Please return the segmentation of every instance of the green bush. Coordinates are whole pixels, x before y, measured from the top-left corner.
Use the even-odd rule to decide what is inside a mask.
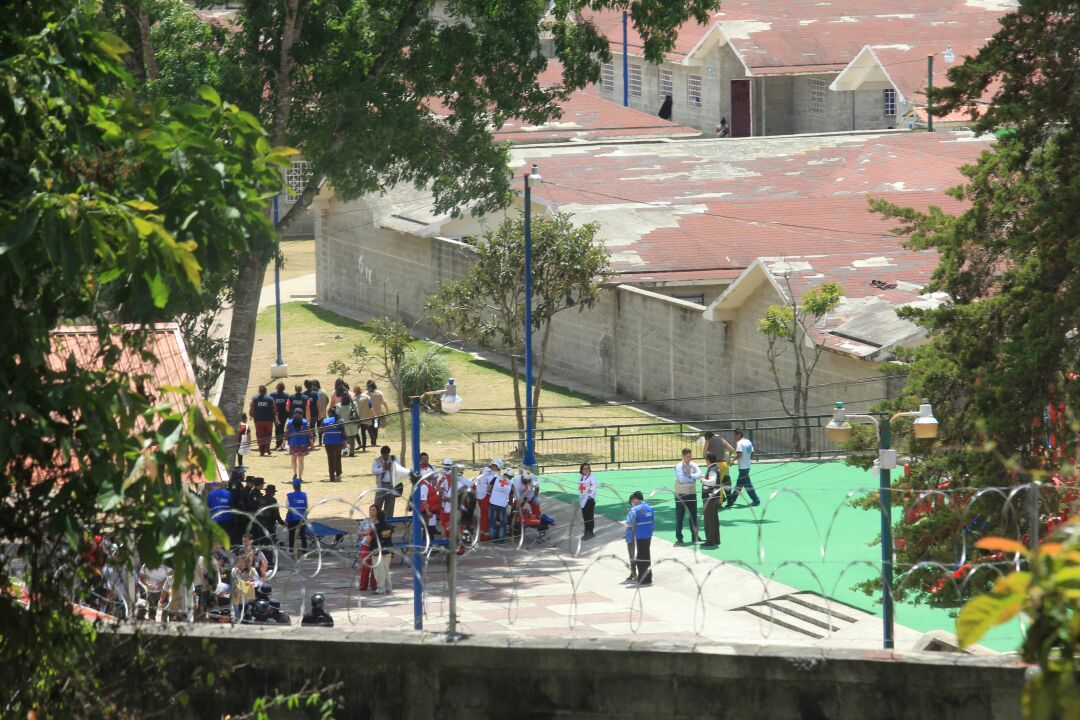
[[[428,391],[440,389],[446,386],[450,372],[442,347],[433,347],[423,352],[410,350],[403,359],[401,366],[401,377],[404,394],[406,398],[423,394]],[[423,401],[427,410],[439,410],[439,399],[434,396]]]

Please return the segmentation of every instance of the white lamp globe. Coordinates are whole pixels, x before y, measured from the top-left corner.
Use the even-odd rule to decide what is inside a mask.
[[[454,379],[451,377],[448,381],[447,387],[441,398],[441,405],[442,411],[448,414],[454,414],[458,412],[463,404],[463,400],[457,391]]]

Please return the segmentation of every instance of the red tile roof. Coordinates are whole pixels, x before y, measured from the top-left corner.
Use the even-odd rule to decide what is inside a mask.
[[[194,404],[202,405],[204,401],[197,387],[195,375],[179,327],[174,323],[165,323],[144,329],[146,342],[142,349],[145,357],[135,350],[124,349],[118,361],[109,369],[133,377],[147,377],[147,386],[143,389],[155,404],[169,403],[184,412]],[[90,326],[70,326],[57,329],[51,333],[54,349],[47,361],[52,370],[62,370],[70,357],[80,368],[98,370],[104,367],[100,353],[96,327]],[[203,482],[205,477],[193,464],[192,471],[186,479],[191,482]],[[193,388],[194,395],[183,395],[167,388],[188,385]],[[224,478],[228,474],[223,466],[219,466],[219,475]],[[112,338],[117,345],[122,343],[118,335]],[[124,327],[125,331],[137,331],[135,327]]]
[[[691,141],[664,143],[515,149],[513,156],[520,171],[537,162],[543,181],[533,193],[539,202],[574,214],[579,221],[598,221],[620,282],[674,279],[724,280],[736,277],[759,257],[768,266],[783,262],[793,266],[792,285],[797,295],[825,279],[841,282],[848,298],[878,297],[894,305],[918,300],[937,263],[936,253],[907,251],[890,231],[899,223],[869,211],[870,196],[921,209],[934,205],[955,211],[960,205],[943,191],[962,182],[959,166],[973,163],[992,140],[965,133],[887,133]]]
[[[725,0],[709,23],[702,25],[692,20],[681,27],[674,50],[666,55],[673,62],[686,62],[693,50],[711,34],[720,43],[729,42],[751,75],[835,72],[844,68],[866,44],[872,46],[900,93],[909,100],[926,86],[926,55],[935,53],[934,85],[947,85],[944,51],[951,46],[958,62],[979,49],[998,29],[1000,17],[1015,7],[1009,0],[912,0],[899,4],[877,0]],[[621,13],[606,11],[583,15],[609,39],[612,52],[622,52]],[[628,32],[629,54],[641,56],[641,39],[631,26]]]
[[[539,126],[531,126],[516,118],[511,118],[492,132],[496,141],[510,141],[516,144],[561,142],[573,140],[582,141],[600,141],[646,137],[691,138],[701,136],[698,129],[681,126],[652,114],[615,104],[603,98],[595,86],[574,92],[567,100],[559,103],[561,117]],[[556,86],[562,82],[562,65],[557,61],[549,59],[547,68],[538,79],[539,86],[546,87]],[[430,106],[436,115],[449,115],[449,109],[440,102],[431,102]]]

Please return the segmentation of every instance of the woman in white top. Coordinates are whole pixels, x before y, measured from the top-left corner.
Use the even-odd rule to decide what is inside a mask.
[[[579,499],[584,527],[584,533],[581,540],[587,540],[594,537],[594,517],[596,490],[597,484],[595,478],[592,474],[590,465],[584,462],[579,469],[580,476],[579,485]]]

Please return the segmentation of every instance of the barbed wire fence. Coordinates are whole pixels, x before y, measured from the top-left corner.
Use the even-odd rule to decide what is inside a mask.
[[[739,607],[757,617],[762,640],[780,630],[805,629],[806,622],[796,623],[800,610],[785,606],[800,599],[778,599],[777,586],[790,583],[790,573],[797,570],[804,578],[795,591],[815,594],[817,639],[826,639],[847,625],[853,614],[850,603],[837,599],[864,575],[880,571],[870,521],[858,552],[836,540],[853,500],[878,493],[874,486],[847,489],[829,510],[816,495],[837,489],[800,486],[797,478],[808,469],[779,465],[756,465],[755,482],[764,502],[738,524],[754,524],[750,556],[725,555],[724,535],[736,534],[729,525],[721,527],[721,549],[711,553],[692,545],[653,558],[653,573],[687,590],[690,617],[681,619],[687,634],[706,640],[710,613],[726,611],[709,601],[728,591],[731,570],[736,570],[757,599]],[[367,564],[373,569],[384,563],[392,565],[419,553],[424,561],[418,578],[424,593],[423,620],[426,631],[441,631],[459,620],[448,616],[452,597],[476,592],[478,606],[505,611],[505,626],[530,633],[520,614],[530,582],[538,578],[565,583],[569,597],[565,628],[572,632],[589,617],[581,611],[586,593],[593,593],[595,576],[630,570],[630,557],[607,544],[599,549],[585,545],[579,535],[583,524],[575,483],[557,475],[540,476],[542,502],[557,509],[558,522],[542,535],[524,528],[504,544],[482,540],[476,531],[461,546],[468,571],[452,581],[448,569],[457,544],[424,532],[422,544],[396,542],[392,550],[374,546]],[[1006,487],[913,490],[893,489],[900,500],[894,513],[949,513],[961,531],[953,538],[957,549],[954,561],[924,560],[908,563],[894,561],[893,599],[899,603],[911,591],[927,592],[928,582],[959,605],[972,584],[999,577],[1023,566],[1020,553],[977,553],[978,524],[991,502],[1008,526],[994,531],[1030,546],[1039,543],[1038,530],[1050,518],[1075,513],[1077,501],[1070,497],[1064,506],[1058,489],[1037,481]],[[344,611],[348,626],[363,627],[374,599],[358,591],[358,542],[354,529],[336,527],[341,532],[330,538],[317,532],[318,518],[338,518],[338,525],[358,523],[375,498],[375,488],[350,497],[325,498],[313,504],[302,524],[315,539],[310,549],[290,554],[282,543],[254,547],[267,555],[266,580],[284,611],[300,616],[315,592],[326,594],[337,610]],[[75,598],[115,617],[130,619],[138,599],[131,582],[120,570],[107,593]],[[666,611],[638,585],[624,604],[626,632],[639,633],[648,616]],[[667,526],[677,498],[674,486],[661,485],[648,490],[645,500],[655,505],[658,519]],[[625,488],[600,480],[597,501],[609,513],[628,504]],[[793,507],[804,513],[804,521],[774,529],[769,518]],[[802,552],[792,553],[789,542],[779,542],[777,533],[799,532]],[[233,512],[250,532],[260,522],[259,513]],[[401,593],[378,600],[377,608],[404,604]],[[880,591],[863,608],[881,605]],[[619,538],[619,528],[608,522],[609,536]],[[1014,625],[1022,634],[1025,623],[1019,615]],[[284,512],[284,504],[260,510]],[[405,565],[409,584],[414,580],[412,569]],[[191,612],[172,621],[192,621]],[[396,582],[400,585],[403,573],[395,569]]]

